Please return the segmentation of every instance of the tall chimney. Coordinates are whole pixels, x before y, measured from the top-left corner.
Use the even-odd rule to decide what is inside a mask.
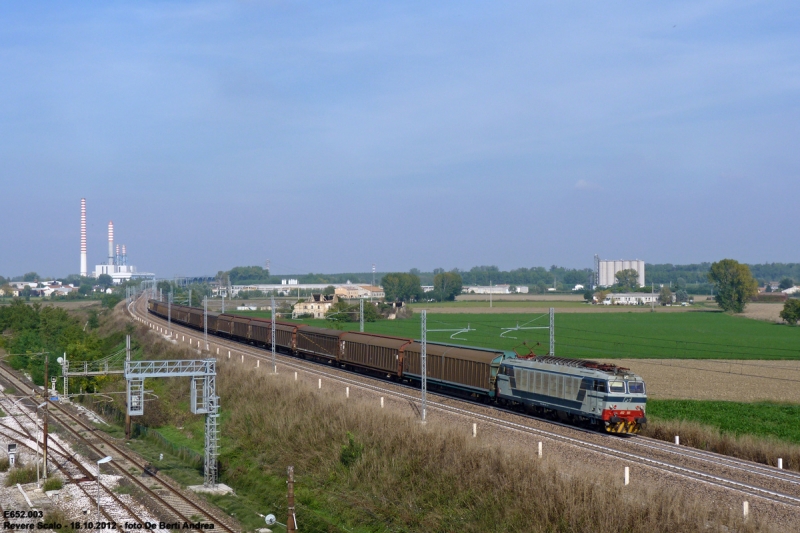
[[[118,243],[115,248],[115,264],[119,266],[121,263],[120,246]]]
[[[122,247],[122,265],[127,266],[127,258],[126,245],[123,244]]]
[[[86,277],[88,273],[87,270],[87,254],[86,231],[86,202],[85,198],[81,198],[81,211],[80,234],[80,276]]]
[[[113,221],[109,221],[108,228],[108,265],[110,266],[114,264],[114,244],[113,225]]]

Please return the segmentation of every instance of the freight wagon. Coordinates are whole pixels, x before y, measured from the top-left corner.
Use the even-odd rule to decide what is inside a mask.
[[[645,423],[646,394],[643,379],[624,368],[587,361],[536,355],[520,356],[514,352],[430,342],[426,345],[428,386],[433,390],[486,402],[493,402],[532,413],[592,427],[613,433],[638,433]],[[421,381],[421,343],[416,340],[368,333],[346,332],[294,323],[276,321],[276,350],[285,353],[383,377],[419,385]],[[271,347],[271,320],[228,314],[207,314],[208,333],[267,348]],[[203,330],[203,309],[177,305],[168,305],[151,299],[147,304],[150,312],[165,319],[170,312],[173,322]]]

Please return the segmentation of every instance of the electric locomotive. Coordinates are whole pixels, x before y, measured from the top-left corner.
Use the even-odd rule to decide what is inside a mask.
[[[644,380],[626,368],[589,361],[547,356],[530,355],[504,360],[500,365],[496,382],[498,403],[522,408],[533,413],[563,420],[567,422],[593,427],[610,433],[629,434],[638,433],[646,423],[646,394]]]

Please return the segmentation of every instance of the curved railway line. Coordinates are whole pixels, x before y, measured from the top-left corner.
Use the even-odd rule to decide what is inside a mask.
[[[620,461],[623,465],[638,466],[653,470],[658,476],[667,474],[683,481],[728,492],[731,502],[751,501],[753,512],[757,513],[758,501],[771,508],[765,515],[774,517],[781,523],[800,524],[800,473],[779,469],[765,465],[645,437],[620,437],[587,430],[457,398],[429,392],[428,409],[468,419],[488,427],[499,428],[573,447],[581,451]],[[278,352],[276,356],[280,367],[296,370],[315,377],[333,381],[368,392],[397,399],[418,409],[419,393],[415,387],[381,380],[321,363],[295,358]],[[237,360],[243,356],[271,364],[271,352],[254,346],[213,336],[208,339],[209,355],[215,356],[214,350],[230,350]],[[143,297],[127,307],[132,317],[174,342],[182,342],[177,335],[167,335],[167,321],[148,314]],[[191,348],[199,350],[203,333],[172,323],[172,332],[179,331]],[[226,360],[222,355],[216,357]]]
[[[69,408],[50,401],[49,417],[56,422],[74,439],[98,457],[110,456],[114,459],[107,467],[123,477],[144,496],[145,502],[159,521],[195,524],[199,522],[213,523],[216,530],[232,533],[240,529],[228,518],[223,516],[221,512],[194,494],[186,494],[173,480],[155,473],[140,477],[147,465],[142,459],[120,445],[109,436],[93,427],[71,412]],[[69,455],[52,438],[48,440],[50,452],[62,457],[64,461],[53,461],[69,481],[76,482],[79,486],[86,480],[97,481],[97,477],[75,459],[65,456]],[[113,502],[128,512],[128,519],[144,523],[144,519],[123,503],[112,490],[103,489],[104,494],[101,500],[101,511],[108,520],[120,523],[121,518],[110,516],[108,504]],[[31,390],[32,384],[0,365],[0,379],[12,385],[18,390]],[[29,447],[25,440],[35,440],[26,430],[6,427],[17,431],[23,439],[15,440]],[[68,462],[82,474],[81,478],[62,467]],[[95,500],[98,494],[84,491],[91,500]]]

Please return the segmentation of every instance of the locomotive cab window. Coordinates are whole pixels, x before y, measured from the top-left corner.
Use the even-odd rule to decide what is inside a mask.
[[[610,391],[612,392],[623,393],[625,392],[625,383],[621,381],[616,381],[612,382],[609,382]]]
[[[599,392],[607,392],[606,381],[596,380],[594,383],[594,391]]]
[[[644,383],[642,382],[628,382],[628,388],[630,393],[633,394],[644,394],[645,390],[644,389]]]

